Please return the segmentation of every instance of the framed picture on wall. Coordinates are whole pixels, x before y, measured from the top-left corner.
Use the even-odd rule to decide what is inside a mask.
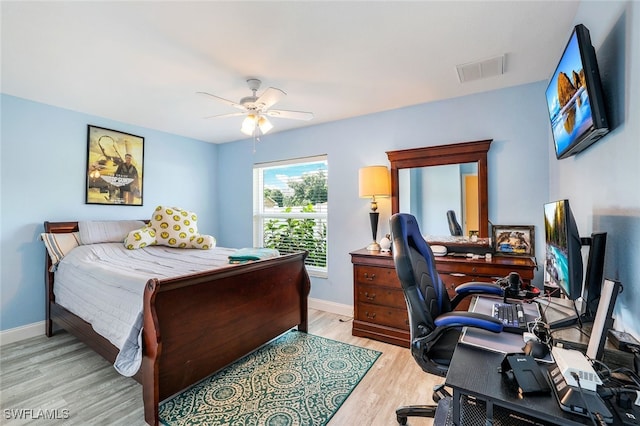
[[[143,181],[144,137],[109,129],[88,125],[87,149],[86,204],[95,204],[143,206]]]
[[[496,255],[509,256],[518,256],[535,257],[535,252],[534,246],[535,242],[534,226],[504,225],[493,225],[492,232],[492,238],[494,242],[495,250]]]

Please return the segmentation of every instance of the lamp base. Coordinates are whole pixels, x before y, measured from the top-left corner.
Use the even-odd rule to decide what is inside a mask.
[[[374,240],[373,242],[369,244],[366,248],[366,250],[371,251],[379,251],[381,250],[381,246]]]

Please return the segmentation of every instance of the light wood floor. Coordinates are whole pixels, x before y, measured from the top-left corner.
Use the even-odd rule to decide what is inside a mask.
[[[51,338],[37,337],[3,346],[0,352],[0,425],[21,425],[26,424],[47,425],[54,424],[77,425],[99,424],[104,425],[144,425],[141,385],[131,379],[119,375],[111,365],[69,334],[62,332]],[[409,349],[351,335],[351,319],[317,310],[310,310],[309,333],[380,351],[382,355],[330,421],[328,426],[358,425],[396,426],[395,408],[404,404],[430,404],[433,385],[444,382],[444,378],[424,373],[411,357]],[[32,416],[38,416],[38,409],[48,413],[57,413],[61,418],[68,412],[68,419],[48,420],[30,420],[9,418],[17,410],[31,410]],[[410,418],[408,425],[419,426],[432,425],[432,419]]]

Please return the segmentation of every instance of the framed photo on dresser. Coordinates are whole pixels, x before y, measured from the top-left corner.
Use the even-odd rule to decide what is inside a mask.
[[[494,243],[495,254],[499,256],[514,256],[535,257],[535,227],[531,225],[493,225],[492,230],[492,239]]]
[[[144,137],[91,125],[88,125],[87,147],[86,204],[97,204],[143,206],[143,177]]]

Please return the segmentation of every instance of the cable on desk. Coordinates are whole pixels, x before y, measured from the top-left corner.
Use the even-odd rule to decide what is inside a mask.
[[[625,367],[621,367],[612,371],[612,376],[614,372],[615,373],[619,373],[625,375],[630,381],[634,383],[634,385],[640,389],[640,378],[634,371],[630,369]],[[612,378],[623,385],[624,383],[617,379],[618,378]]]
[[[606,378],[612,376],[612,371],[609,366],[608,367],[605,363],[598,360],[587,357],[587,358],[591,363],[594,368],[594,369],[602,381],[604,382],[608,379]],[[602,375],[606,372],[606,376]]]
[[[571,374],[578,386],[579,393],[582,400],[582,402],[585,408],[588,413],[591,420],[594,426],[598,426],[598,423],[596,423],[596,420],[591,410],[588,406],[585,399],[579,376],[576,372],[571,372]],[[605,423],[601,423],[599,424],[603,424]]]

